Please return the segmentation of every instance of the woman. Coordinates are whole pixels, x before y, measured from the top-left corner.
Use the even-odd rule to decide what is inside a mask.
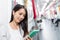
[[[25,36],[28,35],[28,27],[27,26],[29,26],[27,25],[27,11],[26,8],[22,5],[17,4],[13,9],[12,11],[11,19],[9,23],[8,26],[5,27],[4,26],[0,28],[0,32],[2,32],[0,33],[0,40],[31,40],[28,36],[27,38],[24,38]],[[2,31],[3,30],[3,31]],[[23,39],[24,38],[24,39]]]

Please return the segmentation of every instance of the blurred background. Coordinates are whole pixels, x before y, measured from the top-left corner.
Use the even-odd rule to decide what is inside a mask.
[[[27,8],[28,12],[28,31],[30,32],[35,29],[39,29],[40,30],[33,38],[33,40],[60,40],[60,0],[0,0],[0,26],[3,25],[8,24],[10,20],[12,8],[17,4],[19,4],[23,5]]]

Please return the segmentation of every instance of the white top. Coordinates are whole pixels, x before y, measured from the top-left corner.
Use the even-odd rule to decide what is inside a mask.
[[[20,30],[15,30],[10,27],[10,25],[6,25],[8,26],[1,26],[0,29],[0,40],[23,40],[23,31],[20,27]]]

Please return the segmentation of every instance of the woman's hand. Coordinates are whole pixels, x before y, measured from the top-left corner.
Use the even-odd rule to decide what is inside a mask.
[[[31,38],[27,35],[28,36],[24,37],[24,40],[32,40],[32,38]]]
[[[31,40],[33,39],[28,37],[24,40]]]

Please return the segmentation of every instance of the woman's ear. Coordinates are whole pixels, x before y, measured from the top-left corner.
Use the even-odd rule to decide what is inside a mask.
[[[15,11],[13,11],[13,16],[15,13]]]

